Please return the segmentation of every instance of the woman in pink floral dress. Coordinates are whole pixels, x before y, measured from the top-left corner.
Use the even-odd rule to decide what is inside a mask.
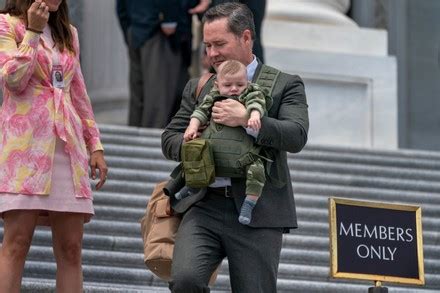
[[[4,221],[4,234],[0,254],[0,292],[19,292],[25,260],[37,224],[51,225],[53,240],[53,248],[57,264],[57,292],[82,292],[81,250],[84,224],[94,214],[88,170],[90,164],[92,178],[100,177],[95,189],[101,188],[106,180],[107,170],[98,131],[80,68],[78,35],[76,30],[69,22],[66,0],[8,0],[5,9],[0,15],[0,77],[4,98],[0,113],[0,214]]]

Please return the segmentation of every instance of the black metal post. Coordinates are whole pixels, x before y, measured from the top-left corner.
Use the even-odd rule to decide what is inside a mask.
[[[388,293],[388,289],[387,287],[377,286],[375,287],[371,287],[368,289],[368,293]]]

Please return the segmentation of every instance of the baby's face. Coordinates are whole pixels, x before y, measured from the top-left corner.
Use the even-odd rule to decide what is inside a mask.
[[[247,76],[246,71],[242,72],[238,72],[234,74],[227,74],[219,76],[218,75],[217,82],[217,86],[221,95],[233,96],[237,96],[239,95],[247,88],[248,84]]]

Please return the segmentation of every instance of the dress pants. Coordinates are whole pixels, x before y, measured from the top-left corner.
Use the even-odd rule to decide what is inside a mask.
[[[238,223],[239,214],[233,198],[211,193],[208,188],[206,196],[187,211],[182,220],[176,238],[173,257],[172,278],[170,285],[171,292],[178,293],[187,293],[210,292],[208,284],[211,275],[226,256],[228,258],[229,270],[232,292],[239,293],[275,293],[279,261],[282,242],[282,228],[254,228]]]
[[[129,47],[130,69],[129,77],[130,91],[129,113],[128,124],[131,126],[160,128],[164,128],[169,122],[174,115],[180,105],[181,94],[185,85],[189,78],[188,68],[183,59],[180,48],[171,48],[169,39],[159,31],[150,39],[145,42],[142,47],[136,49]]]
[[[245,4],[249,7],[253,14],[254,18],[256,37],[253,47],[253,53],[264,63],[265,59],[264,58],[264,51],[261,38],[262,24],[265,16],[266,4],[266,0],[240,0],[240,2]]]

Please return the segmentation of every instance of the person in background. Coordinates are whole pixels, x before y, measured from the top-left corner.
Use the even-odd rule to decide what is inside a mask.
[[[52,232],[53,249],[57,265],[56,278],[56,292],[82,292],[83,279],[81,261],[81,254],[84,223],[89,222],[94,213],[88,170],[90,165],[92,178],[96,179],[99,169],[99,180],[95,189],[100,189],[106,181],[107,173],[99,131],[96,124],[80,67],[77,29],[70,25],[66,0],[9,0],[0,14],[0,74],[4,99],[0,112],[0,214],[4,222],[4,234],[0,252],[0,293],[19,293],[26,255],[29,250],[36,224],[50,225]]]
[[[180,100],[180,94],[189,78],[188,69],[191,63],[192,33],[191,34],[192,17],[191,12],[205,9],[204,6],[210,5],[204,0],[154,0],[117,0],[116,8],[119,21],[128,50],[129,58],[129,81],[130,95],[128,125],[141,127],[164,128],[178,109]]]
[[[232,292],[248,293],[261,292],[276,292],[277,277],[283,234],[297,227],[295,204],[287,160],[287,153],[298,153],[307,143],[309,123],[308,110],[303,81],[299,76],[280,72],[273,87],[272,96],[273,103],[267,115],[263,116],[258,133],[247,132],[255,138],[255,143],[272,151],[273,162],[270,167],[270,176],[276,176],[279,184],[266,180],[262,194],[254,208],[252,220],[249,225],[242,225],[238,219],[239,210],[246,197],[246,184],[243,178],[224,178],[217,180],[208,187],[203,197],[189,196],[195,200],[187,203],[189,207],[183,215],[176,237],[172,265],[172,277],[169,286],[173,293],[200,292],[209,292],[208,282],[212,274],[226,256],[228,260],[230,281]],[[237,60],[246,65],[248,80],[255,82],[262,67],[261,63],[252,52],[255,33],[252,13],[247,6],[239,3],[223,3],[206,10],[203,21],[203,39],[210,63],[216,71],[224,61],[232,59]],[[210,89],[208,84],[197,98],[195,94],[199,80],[195,78],[189,82],[184,90],[179,110],[165,129],[162,135],[162,151],[166,158],[181,162],[181,147],[184,140],[184,134],[196,105],[200,103],[202,98]],[[230,99],[226,99],[215,103],[212,109],[212,118],[215,123],[233,127],[247,127],[249,116],[245,108],[240,102]]]

